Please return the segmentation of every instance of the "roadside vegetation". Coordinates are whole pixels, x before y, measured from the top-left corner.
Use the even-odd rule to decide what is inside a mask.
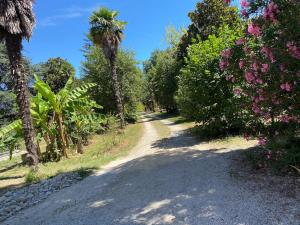
[[[141,135],[141,124],[136,124],[140,112],[168,112],[159,116],[168,117],[172,122],[183,125],[202,141],[214,146],[239,146],[248,148],[254,145],[254,140],[259,146],[247,155],[256,169],[273,168],[278,172],[299,172],[300,164],[300,101],[300,31],[299,27],[300,3],[295,0],[242,0],[240,10],[232,5],[230,0],[205,0],[197,3],[195,10],[189,13],[190,25],[186,28],[168,28],[166,38],[168,42],[168,48],[154,50],[149,59],[144,62],[142,71],[133,51],[122,49],[122,41],[127,22],[118,20],[119,12],[105,8],[96,9],[89,18],[89,27],[85,44],[83,48],[84,59],[79,77],[69,61],[58,57],[49,59],[36,65],[32,64],[29,59],[22,55],[22,39],[30,40],[35,22],[32,0],[23,1],[19,4],[4,0],[0,9],[0,151],[8,154],[11,161],[0,162],[0,189],[6,185],[37,181],[70,171],[86,171],[99,168],[107,162],[124,153],[132,147]],[[152,121],[161,138],[167,137],[170,133],[169,129],[158,121]],[[17,150],[23,150],[20,155],[14,155]],[[9,20],[4,15],[10,15]]]
[[[179,112],[180,117],[171,119],[177,121],[193,121],[197,126],[191,130],[202,140],[211,140],[215,138],[242,136],[247,140],[255,140],[259,146],[251,152],[251,160],[257,169],[271,167],[277,172],[293,171],[298,174],[300,165],[299,130],[299,80],[300,63],[299,20],[300,5],[298,1],[266,0],[242,0],[240,10],[232,5],[230,0],[205,0],[196,4],[196,9],[188,14],[191,22],[187,29],[169,29],[167,35],[170,46],[164,50],[155,50],[148,61],[144,62],[144,69],[146,85],[144,103],[148,109],[165,110],[169,113]],[[229,139],[237,141],[236,137]]]
[[[22,162],[21,156],[16,156],[10,161],[1,161],[0,166],[1,170],[0,175],[0,190],[10,187],[17,187],[47,179],[62,173],[73,172],[78,172],[83,177],[99,169],[109,162],[119,157],[124,156],[128,153],[128,151],[134,147],[140,139],[143,133],[143,126],[139,123],[129,125],[121,132],[117,129],[113,129],[104,134],[99,135],[95,135],[89,140],[90,144],[84,147],[84,154],[77,155],[75,151],[71,151],[69,155],[69,159],[63,159],[58,162],[51,162],[41,163],[37,172],[32,171],[29,167]]]
[[[76,77],[74,67],[66,60],[59,57],[51,58],[34,66],[26,57],[21,55],[22,38],[30,39],[35,20],[32,9],[34,1],[28,0],[19,5],[15,5],[5,1],[1,12],[0,35],[1,39],[0,48],[0,62],[1,66],[0,87],[0,126],[0,151],[9,154],[9,161],[0,161],[0,188],[34,182],[49,178],[62,173],[73,172],[77,171],[83,174],[96,169],[119,156],[126,154],[138,141],[142,134],[142,125],[138,122],[138,114],[143,109],[141,97],[142,72],[139,68],[133,52],[123,50],[119,47],[121,43],[126,22],[117,21],[118,12],[103,8],[94,11],[90,18],[90,28],[87,42],[83,48],[85,59],[82,65],[81,78]],[[15,24],[2,16],[12,12]]]

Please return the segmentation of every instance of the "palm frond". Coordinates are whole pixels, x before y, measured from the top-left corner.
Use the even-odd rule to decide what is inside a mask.
[[[35,22],[35,19],[34,14],[32,9],[33,7],[33,0],[1,0],[0,7],[0,21],[1,33],[3,37],[3,33],[7,32],[7,33],[15,35],[19,34],[29,39],[31,36]]]
[[[98,45],[105,49],[104,50],[106,57],[109,57],[114,54],[120,43],[123,37],[123,31],[127,23],[122,21],[117,20],[118,12],[110,10],[106,8],[102,8],[92,13],[90,19],[90,23],[91,27],[90,32],[90,36],[93,42]]]

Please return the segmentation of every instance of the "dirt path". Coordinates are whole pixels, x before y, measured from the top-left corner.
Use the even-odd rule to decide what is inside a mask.
[[[168,139],[160,141],[156,132],[149,121],[144,122],[146,132],[141,140],[128,157],[115,161],[108,165],[100,172],[87,178],[81,182],[54,195],[42,203],[24,211],[8,220],[3,224],[48,225],[115,225],[153,224],[212,225],[221,225],[225,224],[232,225],[295,225],[300,223],[299,204],[294,198],[290,198],[262,189],[253,191],[249,186],[229,175],[232,155],[235,151],[231,149],[204,149],[191,136],[184,132],[182,127],[163,120],[166,125],[170,127],[172,134]]]

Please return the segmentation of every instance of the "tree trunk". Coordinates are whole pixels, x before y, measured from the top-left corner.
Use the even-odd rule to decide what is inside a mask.
[[[82,139],[80,136],[77,141],[77,153],[82,154],[83,154],[83,146]]]
[[[64,157],[68,158],[67,151],[67,147],[65,138],[65,134],[64,130],[63,123],[62,115],[56,114],[56,117],[55,115],[58,124],[59,132],[59,137],[61,142],[62,152]]]
[[[21,117],[23,128],[24,138],[28,155],[27,153],[28,163],[31,165],[36,166],[39,162],[38,158],[37,147],[35,144],[35,133],[34,129],[30,110],[29,93],[27,87],[24,71],[22,64],[22,57],[21,53],[22,47],[22,37],[19,35],[13,35],[7,34],[6,39],[6,45],[11,66],[11,73],[15,83],[15,92],[17,96],[17,102],[19,109],[19,113]]]
[[[116,100],[118,113],[120,118],[120,125],[122,129],[124,128],[125,124],[124,114],[122,97],[121,95],[119,82],[118,79],[116,63],[116,57],[112,57],[110,60],[111,69],[112,75],[113,84],[114,92]]]

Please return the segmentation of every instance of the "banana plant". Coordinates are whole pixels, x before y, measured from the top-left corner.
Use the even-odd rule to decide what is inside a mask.
[[[21,120],[17,120],[6,126],[0,130],[0,149],[1,151],[5,151],[9,150],[9,158],[11,161],[13,153],[13,152],[18,143],[19,138],[22,136],[22,124]]]
[[[48,101],[45,101],[40,93],[39,92],[36,96],[31,99],[31,112],[33,119],[36,131],[37,137],[36,136],[38,150],[39,152],[39,156],[41,156],[40,143],[43,138],[46,141],[47,149],[46,153],[48,154],[48,158],[52,158],[53,152],[49,152],[48,150],[52,151],[54,149],[50,146],[55,146],[55,142],[57,133],[56,131],[56,127],[53,120],[51,116],[51,108]]]
[[[72,88],[73,86],[74,77],[71,76],[65,86],[61,91],[56,94],[52,91],[48,84],[35,75],[36,82],[34,86],[35,89],[42,97],[45,100],[49,103],[50,110],[53,112],[53,116],[56,123],[61,145],[62,151],[63,156],[68,157],[67,152],[68,145],[67,142],[67,136],[65,128],[64,120],[66,115],[71,112],[81,111],[88,107],[101,108],[96,103],[96,102],[91,100],[87,97],[89,89],[97,85],[96,84],[88,83],[74,89]]]
[[[61,155],[68,157],[67,152],[69,135],[65,126],[71,123],[75,124],[76,133],[82,135],[83,130],[88,128],[93,122],[97,121],[93,117],[95,108],[103,108],[94,101],[89,98],[88,93],[89,89],[97,85],[92,83],[83,84],[81,87],[73,88],[74,77],[70,77],[64,88],[56,94],[52,91],[48,84],[46,83],[37,76],[35,76],[36,83],[35,81],[34,87],[37,92],[37,95],[31,99],[31,111],[35,128],[37,132],[37,144],[39,147],[39,143],[44,136],[47,146],[55,146],[55,143],[61,147]],[[15,134],[23,133],[18,131],[23,129],[22,128],[21,120],[18,120],[0,130],[0,148],[10,143],[12,143],[8,146],[13,146],[13,140],[7,139],[9,136],[14,137]],[[70,129],[69,133],[73,131]]]
[[[88,114],[84,115],[85,114],[80,114],[73,112],[75,113],[71,113],[71,115],[69,118],[69,123],[70,121],[69,127],[71,127],[70,131],[72,138],[76,140],[75,141],[77,146],[77,152],[81,154],[83,154],[83,142],[88,140],[87,139],[88,135],[95,130],[96,130],[95,127],[99,128],[105,121],[105,117],[101,115],[92,114]]]

